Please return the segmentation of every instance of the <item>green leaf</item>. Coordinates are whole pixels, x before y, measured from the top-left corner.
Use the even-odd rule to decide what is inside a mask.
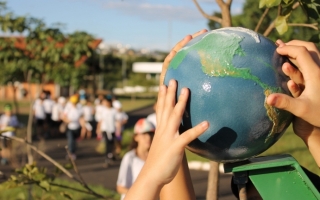
[[[18,193],[18,195],[16,197],[17,200],[25,200],[26,198],[25,194],[22,192]]]
[[[288,29],[287,21],[286,20],[286,16],[278,16],[275,21],[275,25],[276,29],[280,35],[284,34]]]
[[[68,199],[72,199],[72,196],[69,194],[65,192],[60,192],[60,195]]]
[[[9,127],[5,128],[5,129],[0,131],[0,136],[3,132],[4,133],[8,131],[13,131],[16,129],[13,127]]]
[[[43,188],[47,191],[50,191],[50,185],[48,181],[44,180],[45,181],[41,181],[39,184],[39,186]]]
[[[276,6],[278,6],[281,2],[281,0],[260,0],[259,4],[259,8],[263,8],[265,6],[269,8]]]

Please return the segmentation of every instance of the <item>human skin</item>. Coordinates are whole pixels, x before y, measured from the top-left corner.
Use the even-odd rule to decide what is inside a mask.
[[[285,43],[279,40],[275,43],[278,45],[277,52],[282,55],[287,56],[295,66],[288,62],[283,64],[282,69],[283,71],[290,79],[287,84],[292,96],[293,97],[283,94],[276,93],[269,95],[266,101],[269,105],[286,110],[295,115],[293,122],[293,129],[296,135],[303,140],[317,164],[320,168],[320,121],[318,120],[320,115],[320,53],[313,43],[303,41],[295,40]]]
[[[164,186],[161,190],[160,195],[160,199],[165,200],[177,199],[192,200],[196,198],[188,166],[186,157],[184,154],[181,164],[177,173],[174,179],[169,183]],[[208,31],[204,29],[203,29],[191,35],[188,35],[176,44],[166,58],[165,58],[160,77],[160,85],[163,85],[164,80],[167,69],[171,61],[178,51],[186,45],[191,40],[196,37]]]
[[[170,183],[175,177],[179,170],[184,156],[184,152],[186,145],[203,133],[209,126],[208,122],[204,121],[180,135],[178,130],[185,108],[189,95],[189,91],[186,87],[182,89],[177,103],[175,102],[177,85],[176,80],[171,80],[168,87],[164,85],[161,85],[158,93],[157,112],[157,127],[153,141],[146,162],[133,186],[129,190],[125,199],[159,199],[160,192],[164,185]]]

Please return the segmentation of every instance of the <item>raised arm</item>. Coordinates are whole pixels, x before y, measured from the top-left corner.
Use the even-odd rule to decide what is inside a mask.
[[[162,189],[160,194],[161,200],[182,199],[187,200],[191,200],[195,199],[195,195],[193,185],[191,181],[191,178],[186,158],[184,154],[184,156],[176,176],[175,177],[171,182],[165,185]],[[201,34],[207,32],[205,29],[191,35],[188,35],[175,45],[169,54],[166,58],[163,65],[162,71],[160,77],[160,85],[162,85],[164,80],[165,75],[168,67],[175,54],[191,40]]]
[[[179,170],[183,158],[186,145],[203,133],[207,129],[209,125],[207,121],[205,121],[192,128],[180,135],[178,131],[182,116],[183,115],[189,94],[189,90],[186,88],[182,88],[177,104],[175,100],[177,85],[176,80],[170,80],[168,88],[164,85],[161,85],[158,96],[157,109],[157,127],[147,160],[136,181],[128,192],[125,199],[129,200],[138,199],[136,200],[145,199],[158,199],[162,188],[166,184],[170,183],[175,177]]]
[[[293,121],[293,127],[295,134],[301,138],[304,141],[319,167],[320,167],[320,122],[319,118],[320,114],[320,60],[319,62],[320,55],[319,51],[313,43],[295,40],[287,43],[284,43],[278,39],[277,43],[279,46],[276,51],[282,55],[288,56],[289,58],[297,67],[293,66],[289,63],[285,63],[282,67],[283,72],[290,77],[291,80],[287,83],[289,89],[293,97],[287,95],[275,93],[270,95],[267,99],[267,103],[275,107],[289,111],[296,116]]]

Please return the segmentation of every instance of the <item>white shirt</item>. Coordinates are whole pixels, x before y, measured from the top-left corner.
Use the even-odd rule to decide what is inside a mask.
[[[125,154],[121,162],[121,163],[118,175],[117,184],[118,185],[129,189],[135,181],[141,170],[145,162],[145,161],[142,160],[136,155],[135,150],[131,150]],[[123,200],[125,196],[125,194],[122,194],[121,196],[121,200]]]
[[[102,107],[101,110],[100,129],[102,132],[113,133],[115,132],[116,115],[117,113],[116,109],[112,108]]]
[[[35,114],[34,114],[36,119],[45,119],[46,116],[45,113],[43,105],[43,101],[39,99],[38,99],[34,102],[33,109]]]
[[[123,122],[128,120],[128,116],[125,112],[119,111],[117,111],[116,118],[116,120],[121,122],[122,128],[121,132],[122,131],[123,131],[124,128],[123,123]]]
[[[16,116],[17,115],[6,116],[8,115],[2,114],[0,118],[0,122],[1,130],[3,130],[9,126],[10,127],[17,127],[19,124],[18,120]],[[12,131],[8,131],[1,134],[4,136],[9,137],[14,136],[14,132]]]
[[[95,106],[95,117],[94,115],[96,122],[99,122],[101,119],[101,113],[104,107],[105,106],[103,106],[100,104],[99,104]]]
[[[83,114],[85,121],[86,121],[88,122],[93,120],[93,109],[95,109],[91,106],[85,105],[83,107]]]
[[[43,105],[45,113],[51,114],[52,113],[52,109],[55,102],[51,99],[44,99],[43,101]]]
[[[62,105],[58,103],[55,103],[52,108],[51,119],[54,121],[59,121],[61,120],[61,116],[63,112],[63,108],[64,109]]]
[[[81,108],[77,106],[70,105],[65,108],[63,113],[67,118],[70,122],[68,124],[68,129],[73,130],[78,130],[76,129],[80,128],[80,124],[79,120],[83,113]]]

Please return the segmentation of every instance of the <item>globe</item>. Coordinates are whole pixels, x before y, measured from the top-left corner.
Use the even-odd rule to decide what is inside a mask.
[[[281,67],[287,58],[277,54],[274,42],[255,32],[241,27],[232,27],[213,30],[198,36],[190,41],[187,45],[180,49],[169,64],[164,80],[164,84],[168,85],[169,80],[174,79],[178,82],[177,96],[183,87],[189,88],[190,94],[184,115],[179,130],[182,133],[206,119],[210,125],[209,129],[186,147],[192,152],[208,159],[220,162],[232,162],[244,160],[258,155],[268,149],[281,137],[293,119],[291,113],[271,107],[265,103],[266,97],[272,93],[281,93],[290,94],[287,85],[288,78],[283,73]]]

